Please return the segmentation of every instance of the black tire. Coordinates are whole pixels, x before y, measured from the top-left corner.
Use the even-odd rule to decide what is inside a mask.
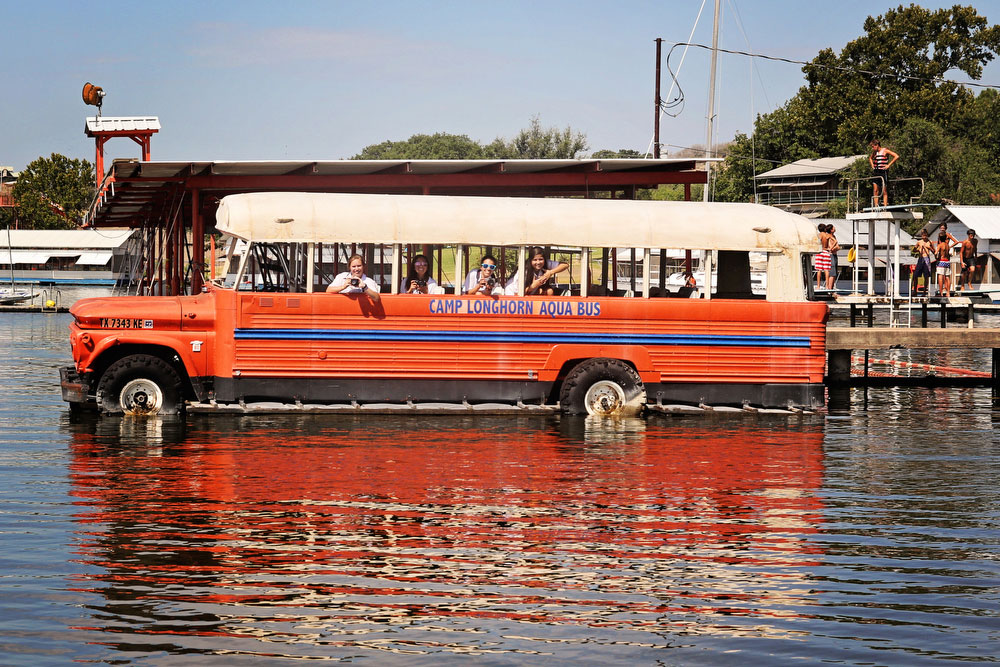
[[[604,416],[629,416],[641,413],[646,403],[646,392],[642,381],[635,369],[624,362],[616,359],[598,358],[582,362],[572,369],[563,382],[560,393],[560,408],[568,414],[586,414]]]
[[[161,358],[151,355],[137,354],[125,357],[113,363],[103,374],[98,384],[96,394],[97,404],[103,413],[112,415],[131,414],[138,415],[161,414],[177,414],[183,410],[183,382],[175,368]]]

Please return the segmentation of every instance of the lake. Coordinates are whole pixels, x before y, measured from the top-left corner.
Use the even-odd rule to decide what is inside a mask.
[[[70,362],[66,314],[0,313],[0,332],[9,342],[0,349],[0,577],[0,663],[7,665],[71,664],[270,664],[302,658],[374,664],[435,665],[453,657],[485,664],[741,664],[785,662],[910,665],[960,661],[995,662],[1000,652],[1000,440],[995,433],[1000,417],[987,389],[895,389],[852,391],[850,408],[816,415],[658,415],[620,422],[561,417],[199,417],[142,420],[71,415],[59,396],[57,368]],[[989,369],[989,354],[928,352],[927,363]]]

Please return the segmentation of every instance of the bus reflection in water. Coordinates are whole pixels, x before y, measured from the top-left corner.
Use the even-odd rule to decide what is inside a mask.
[[[272,418],[263,430],[258,418],[219,417],[163,426],[156,446],[120,444],[120,428],[133,435],[160,420],[89,420],[72,435],[71,484],[80,501],[78,554],[84,568],[74,587],[95,595],[90,629],[116,638],[127,651],[164,650],[185,653],[213,650],[302,656],[319,646],[329,651],[379,651],[408,647],[421,653],[479,644],[502,651],[519,645],[510,635],[548,636],[560,625],[574,638],[614,629],[637,641],[661,641],[660,633],[779,635],[790,618],[816,604],[812,576],[821,557],[813,538],[822,527],[823,423],[809,417],[776,423],[681,418],[589,421],[596,418],[439,418],[430,426],[404,417]],[[420,644],[433,628],[437,644]]]
[[[260,193],[225,196],[217,212],[216,230],[229,238],[229,270],[202,294],[176,297],[123,297],[80,301],[74,306],[71,333],[75,365],[62,370],[63,396],[71,404],[95,406],[106,413],[178,412],[188,403],[215,407],[279,401],[310,411],[370,404],[422,405],[496,403],[558,407],[565,412],[624,415],[640,413],[649,402],[815,408],[823,405],[826,304],[807,301],[808,255],[818,247],[815,228],[804,218],[761,205],[680,202],[296,193]],[[532,246],[541,246],[563,270],[559,295],[525,295],[525,267]],[[326,295],[325,290],[355,252],[365,259],[368,277],[378,288]],[[432,255],[436,285],[425,294],[398,294],[409,260],[417,254]],[[691,270],[694,257],[703,286],[695,298],[680,298],[668,280],[669,273]],[[467,271],[495,277],[495,287],[474,295],[461,294]],[[765,275],[766,292],[754,291]]]

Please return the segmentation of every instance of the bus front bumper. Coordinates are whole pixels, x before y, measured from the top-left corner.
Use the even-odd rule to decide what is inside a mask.
[[[71,403],[85,403],[89,402],[89,387],[82,379],[74,366],[66,366],[60,368],[60,374],[62,397],[64,401]]]

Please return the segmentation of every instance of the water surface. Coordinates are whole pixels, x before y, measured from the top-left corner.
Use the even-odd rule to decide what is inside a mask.
[[[0,314],[0,332],[11,342],[0,351],[0,545],[0,663],[26,665],[90,662],[125,664],[262,664],[312,658],[380,664],[435,664],[464,655],[486,664],[740,664],[783,661],[907,665],[959,660],[990,662],[1000,653],[1000,507],[995,483],[1000,454],[990,393],[981,389],[881,390],[852,396],[851,408],[831,415],[655,417],[609,422],[563,418],[431,417],[234,417],[148,420],[71,417],[59,399],[56,369],[69,361],[65,315]],[[983,367],[988,355],[935,353],[936,363]]]

